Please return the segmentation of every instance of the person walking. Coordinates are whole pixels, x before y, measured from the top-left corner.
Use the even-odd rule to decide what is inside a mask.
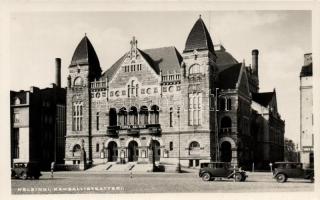
[[[53,178],[53,174],[55,165],[55,162],[52,162],[51,165],[51,178]]]

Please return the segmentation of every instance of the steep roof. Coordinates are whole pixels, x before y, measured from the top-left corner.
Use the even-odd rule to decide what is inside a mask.
[[[73,55],[71,62],[70,67],[78,65],[89,65],[94,67],[95,68],[100,68],[100,65],[98,57],[95,51],[93,46],[87,36],[84,36],[76,48]]]
[[[268,106],[273,97],[275,93],[276,92],[266,92],[262,93],[252,93],[252,100],[266,107]]]
[[[235,64],[225,65],[225,68],[219,72],[218,78],[219,82],[219,88],[224,89],[235,89],[236,87],[237,82],[238,82],[242,64],[240,63]]]
[[[215,54],[213,43],[209,33],[203,21],[200,17],[196,22],[190,32],[188,37],[186,41],[185,48],[183,52],[188,52],[196,50],[208,50],[212,53]]]
[[[300,77],[311,76],[313,75],[313,69],[312,69],[313,67],[311,62],[310,64],[306,65],[301,68]]]
[[[231,54],[225,51],[216,51],[216,57],[217,55],[216,63],[218,66],[222,66],[235,64],[239,63]]]
[[[138,49],[139,52],[147,62],[155,71],[158,75],[159,74],[161,70],[163,74],[173,73],[174,71],[179,72],[180,72],[180,65],[183,59],[182,57],[175,47],[171,46],[170,47],[166,47],[158,48],[143,50]],[[106,77],[111,78],[115,73],[118,69],[125,58],[127,54],[126,52],[119,60],[118,60],[107,70],[103,73],[103,77]]]

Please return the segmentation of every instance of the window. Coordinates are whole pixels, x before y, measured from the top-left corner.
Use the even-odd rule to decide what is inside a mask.
[[[99,143],[97,143],[96,146],[96,152],[99,152],[100,148],[99,150]]]
[[[133,79],[130,84],[129,86],[128,84],[128,97],[133,96],[131,97],[135,96],[138,96],[139,87],[138,83],[137,85]]]
[[[113,91],[110,92],[110,97],[114,96],[113,95]]]
[[[194,94],[189,94],[189,125],[201,125],[202,117],[202,113],[201,109],[202,105],[202,93],[196,93]]]
[[[226,116],[221,119],[221,123],[220,125],[221,131],[226,132],[231,131],[232,123],[231,119],[229,118],[231,117]]]
[[[81,77],[76,77],[78,78],[75,78],[74,82],[74,86],[82,86],[83,85],[83,81]]]
[[[73,105],[73,124],[72,122],[73,130],[76,131],[82,131],[83,127],[82,128],[83,112],[83,103],[81,102],[74,102]]]
[[[81,148],[79,144],[77,144],[73,147],[73,151],[71,152],[73,152],[73,156],[76,157],[80,157],[81,153]]]
[[[189,73],[190,75],[193,74],[203,73],[203,70],[201,66],[197,64],[193,65],[189,68]]]
[[[159,107],[155,105],[154,104],[151,108],[150,115],[150,123],[153,124],[159,124]]]
[[[97,112],[96,117],[96,130],[99,130],[100,126],[100,122],[99,121],[100,119],[99,112]]]
[[[173,109],[171,106],[169,114],[169,121],[170,127],[173,127]]]
[[[139,124],[148,124],[148,108],[146,106],[142,106],[140,109],[139,118]]]
[[[21,102],[19,98],[17,97],[16,96],[14,103],[15,105],[19,105]]]
[[[196,141],[194,141],[190,143],[189,148],[190,153],[192,153],[192,151],[195,151],[200,150],[200,144]]]
[[[179,87],[178,85],[176,88],[176,91],[180,91],[181,89],[180,85]]]
[[[227,100],[227,110],[230,111],[231,109],[231,99],[229,97]]]
[[[174,88],[174,86],[170,86],[169,88],[169,92],[173,92]]]
[[[163,87],[163,92],[167,92],[167,87]]]
[[[154,93],[158,93],[158,88],[155,87],[154,89]]]
[[[172,140],[169,144],[169,148],[171,152],[173,149],[173,143]]]
[[[137,125],[138,123],[138,115],[137,108],[133,106],[133,108],[132,106],[129,112],[129,124],[132,125]]]
[[[119,125],[127,125],[127,111],[125,107],[124,107],[120,109],[119,114]],[[116,112],[115,115],[114,117],[116,117]]]
[[[15,158],[19,158],[19,128],[14,128],[13,130],[13,134],[11,140],[12,138],[12,157]]]
[[[220,99],[219,100],[219,110],[221,111],[225,111],[225,100],[226,99],[222,98]]]

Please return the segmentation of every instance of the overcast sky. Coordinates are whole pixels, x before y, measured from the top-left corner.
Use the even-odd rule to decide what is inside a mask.
[[[286,122],[286,137],[299,142],[299,74],[303,61],[303,54],[311,52],[311,11],[216,11],[210,12],[206,11],[200,12],[78,12],[16,13],[11,16],[11,61],[11,90],[29,89],[33,85],[43,88],[54,82],[54,57],[62,57],[62,85],[66,86],[67,69],[74,51],[77,45],[86,33],[93,45],[99,58],[103,71],[109,67],[129,49],[132,36],[137,37],[139,49],[144,49],[168,46],[174,46],[182,53],[186,39],[193,25],[201,14],[215,44],[221,43],[240,63],[244,58],[247,65],[251,64],[251,49],[259,49],[259,71],[261,92],[272,91],[276,87],[279,113]]]

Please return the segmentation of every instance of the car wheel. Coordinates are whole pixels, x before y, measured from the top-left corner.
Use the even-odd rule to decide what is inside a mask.
[[[243,183],[246,179],[246,176],[243,176],[241,180]]]
[[[241,174],[240,173],[236,173],[234,178],[236,182],[240,182],[243,178]]]
[[[203,172],[202,179],[204,181],[210,181],[211,177],[210,173],[206,172],[204,174]]]
[[[28,179],[27,178],[27,174],[28,173],[24,172],[21,174],[21,178],[24,180]]]
[[[287,179],[285,175],[283,174],[278,174],[276,177],[277,182],[282,183],[286,182]]]

